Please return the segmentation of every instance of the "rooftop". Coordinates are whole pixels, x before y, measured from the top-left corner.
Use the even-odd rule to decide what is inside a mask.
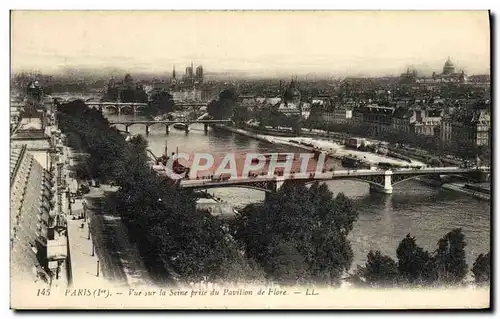
[[[12,150],[10,160],[11,167],[10,172],[10,220],[11,230],[10,234],[11,252],[11,281],[33,282],[41,279],[47,283],[49,277],[45,269],[46,265],[46,259],[39,259],[38,252],[43,250],[47,245],[47,226],[49,219],[50,201],[52,184],[50,174],[46,171],[41,166],[28,151],[26,147]]]

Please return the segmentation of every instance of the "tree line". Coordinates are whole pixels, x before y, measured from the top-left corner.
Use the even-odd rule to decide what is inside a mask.
[[[417,245],[416,238],[408,234],[399,244],[396,251],[397,261],[379,251],[370,251],[367,256],[367,260],[364,266],[359,266],[355,273],[350,279],[356,284],[360,286],[385,287],[415,286],[422,287],[450,285],[462,285],[468,272],[468,267],[465,257],[465,236],[459,227],[449,232],[438,241],[436,250],[432,252],[427,251]],[[489,284],[491,273],[491,257],[489,252],[485,254],[480,254],[474,263],[472,269],[474,280],[477,284]]]
[[[176,110],[173,97],[165,88],[157,89],[153,89],[150,93],[150,99],[143,85],[136,84],[130,74],[127,74],[121,84],[117,85],[113,83],[109,84],[103,98],[104,101],[119,101],[126,103],[147,103],[146,109],[140,109],[144,113],[150,115],[165,114]]]
[[[244,267],[249,267],[234,241],[228,240],[228,234],[220,220],[206,212],[196,211],[196,203],[193,194],[180,188],[172,182],[155,174],[148,166],[147,141],[141,137],[134,137],[130,143],[126,142],[117,129],[110,127],[108,122],[100,112],[89,108],[80,100],[59,106],[58,113],[59,126],[63,133],[67,135],[69,146],[90,154],[85,165],[87,176],[105,182],[114,182],[119,188],[112,198],[117,212],[128,227],[131,241],[135,242],[152,276],[158,280],[167,282],[175,278],[189,282],[204,279],[217,280],[230,278],[236,270],[243,275],[252,273]]]
[[[490,160],[490,148],[484,145],[478,146],[466,140],[459,139],[446,142],[441,142],[438,136],[426,136],[413,133],[390,129],[386,131],[378,132],[361,125],[342,123],[336,124],[324,122],[310,117],[304,124],[305,128],[326,130],[324,131],[343,133],[351,135],[382,140],[394,144],[402,144],[430,151],[439,155],[446,155],[450,154],[462,158],[470,160],[475,159],[477,155],[484,160]]]

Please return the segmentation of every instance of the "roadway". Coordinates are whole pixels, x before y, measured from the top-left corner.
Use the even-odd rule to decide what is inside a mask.
[[[388,172],[384,170],[375,170],[367,169],[353,170],[337,170],[325,172],[315,172],[313,177],[310,175],[314,172],[297,173],[289,174],[289,176],[281,176],[265,174],[252,177],[243,176],[231,177],[225,180],[203,178],[197,179],[182,179],[180,185],[185,188],[196,187],[206,185],[238,185],[247,183],[262,182],[268,182],[272,181],[279,182],[290,179],[297,180],[326,180],[370,176],[383,176]],[[410,169],[401,169],[390,171],[392,175],[421,175],[426,173],[431,174],[442,174],[440,175],[465,173],[477,171],[477,169],[471,169],[455,167],[436,167],[434,168]],[[489,167],[479,167],[478,170],[489,172]]]
[[[127,228],[123,223],[118,213],[114,211],[110,204],[105,202],[105,194],[116,191],[116,189],[106,185],[102,185],[98,188],[92,187],[90,192],[86,197],[90,203],[91,231],[94,237],[94,242],[98,253],[103,261],[103,272],[108,274],[111,278],[124,283],[130,286],[136,286],[141,285],[150,286],[154,284],[135,245],[130,242]]]

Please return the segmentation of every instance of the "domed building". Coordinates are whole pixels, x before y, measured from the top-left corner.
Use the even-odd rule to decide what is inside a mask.
[[[447,75],[455,73],[455,67],[451,60],[450,61],[450,57],[449,56],[443,67],[443,71],[442,73],[443,75]]]
[[[418,83],[425,83],[429,84],[440,83],[463,83],[467,82],[467,76],[463,70],[456,72],[456,68],[449,56],[444,64],[442,73],[440,74],[433,73],[431,78],[420,78],[415,81]]]

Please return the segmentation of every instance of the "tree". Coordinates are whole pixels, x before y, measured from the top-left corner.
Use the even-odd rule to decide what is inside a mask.
[[[271,279],[288,281],[299,273],[306,280],[327,283],[336,283],[344,271],[348,270],[352,262],[353,253],[347,237],[358,214],[349,199],[340,194],[335,198],[325,185],[313,184],[309,189],[302,184],[286,181],[276,193],[270,194],[264,204],[260,205],[255,204],[246,206],[237,217],[234,223],[234,238],[239,241],[246,250],[247,254],[264,268]],[[284,271],[282,265],[285,260],[293,260],[293,267]],[[285,273],[282,277],[277,269],[282,269]],[[297,266],[303,261],[305,267]],[[278,257],[281,251],[286,256]]]
[[[232,118],[235,114],[237,103],[237,94],[235,90],[231,88],[224,90],[219,94],[218,99],[210,102],[207,106],[207,111],[210,116],[215,119],[227,119]],[[239,108],[238,111],[242,111]]]
[[[121,102],[127,103],[131,103],[136,102],[136,93],[135,89],[131,87],[127,87],[119,92],[119,94]]]
[[[296,284],[301,279],[307,276],[307,265],[304,256],[298,251],[296,247],[298,244],[291,241],[284,241],[275,244],[269,248],[267,267],[268,267],[268,272],[274,280],[284,284]]]
[[[151,113],[156,114],[163,114],[175,111],[175,103],[172,96],[169,92],[164,90],[163,90],[153,92],[152,96],[152,100],[148,108]]]
[[[384,255],[379,251],[374,252],[370,251],[367,256],[367,261],[365,265],[364,276],[369,284],[373,286],[394,286],[398,281],[399,274],[398,269],[396,263],[393,259],[388,256]]]
[[[416,244],[415,237],[411,237],[409,233],[403,240],[402,240],[397,249],[398,269],[401,276],[407,283],[414,284],[431,284],[436,280],[436,276],[434,272],[435,262],[431,255]]]
[[[92,178],[92,175],[87,163],[85,162],[80,162],[75,165],[74,169],[76,176],[77,179],[80,180],[88,180]]]
[[[436,252],[436,264],[439,280],[445,283],[453,283],[451,284],[459,283],[465,276],[467,272],[467,265],[465,257],[465,237],[460,227],[451,231],[438,241],[438,248]]]
[[[491,255],[489,251],[486,255],[482,254],[479,255],[473,265],[472,271],[474,275],[475,281],[476,283],[481,284],[485,283],[490,284]]]

